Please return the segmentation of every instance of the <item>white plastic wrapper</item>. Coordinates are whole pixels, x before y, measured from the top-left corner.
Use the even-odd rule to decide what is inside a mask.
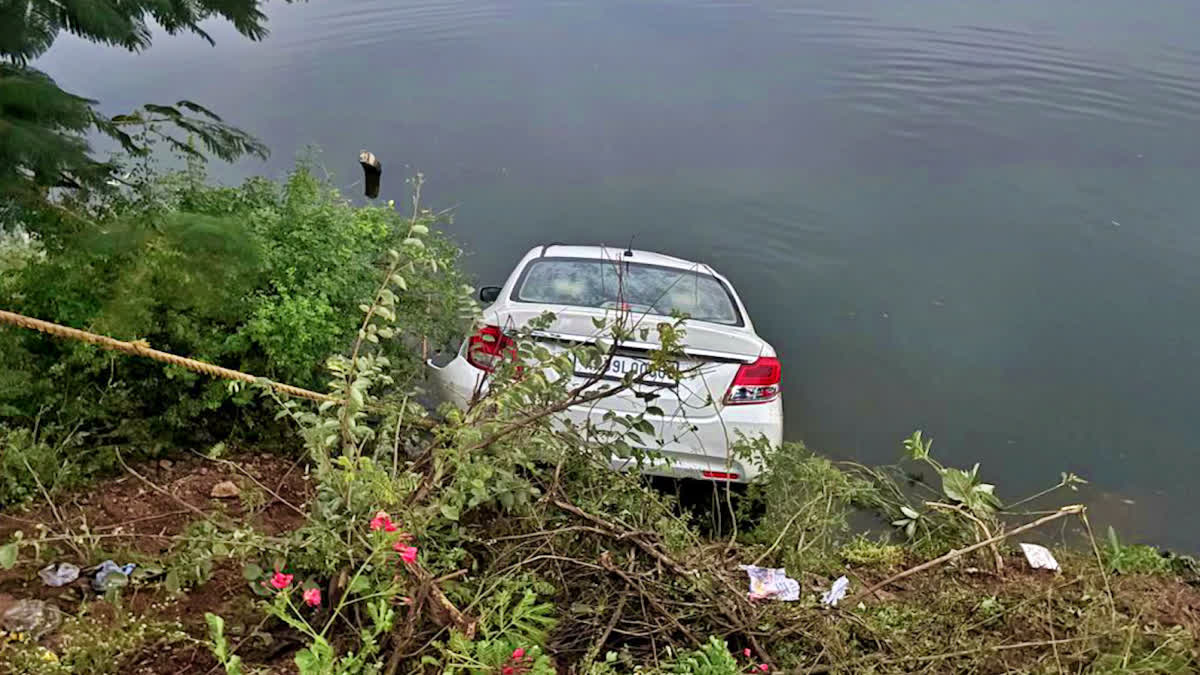
[[[748,597],[752,600],[769,599],[783,601],[795,601],[799,599],[800,589],[799,582],[787,576],[784,568],[766,568],[750,565],[740,565],[739,568],[747,572],[750,581]]]
[[[830,590],[822,595],[821,602],[826,605],[836,607],[839,601],[844,598],[847,593],[849,586],[849,579],[845,576],[840,576],[832,585]]]
[[[1056,560],[1048,549],[1040,545],[1024,543],[1020,543],[1019,545],[1024,553],[1032,569],[1044,569],[1056,571],[1060,569]]]

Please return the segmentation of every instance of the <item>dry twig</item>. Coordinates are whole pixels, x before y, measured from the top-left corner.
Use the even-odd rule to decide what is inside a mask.
[[[1071,505],[1063,507],[1053,514],[1043,517],[1014,529],[962,549],[950,551],[942,556],[896,574],[860,592],[845,601],[847,605],[852,606],[866,596],[899,580],[925,570],[942,564],[984,547],[1012,536],[1035,528],[1068,515],[1082,514],[1084,510],[1083,505]]]

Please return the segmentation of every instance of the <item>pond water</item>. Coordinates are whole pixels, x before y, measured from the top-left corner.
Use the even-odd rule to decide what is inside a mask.
[[[979,463],[1002,497],[1023,497],[1071,470],[1093,481],[1086,497],[1136,539],[1200,551],[1200,537],[1180,516],[1200,506],[1196,387],[1200,381],[1200,172],[1200,46],[1195,39],[1200,4],[1013,0],[1007,2],[778,0],[347,0],[269,6],[271,37],[253,44],[215,25],[216,48],[190,36],[164,39],[137,56],[63,37],[39,63],[71,91],[99,99],[114,114],[145,102],[197,99],[268,142],[275,153],[268,162],[215,169],[224,178],[283,172],[306,143],[324,148],[323,161],[345,186],[358,179],[357,151],[368,147],[385,162],[384,196],[401,196],[400,171],[423,170],[437,205],[458,204],[454,234],[470,254],[467,264],[482,283],[501,281],[521,252],[544,241],[627,244],[709,262],[735,282],[759,330],[779,351],[784,364],[787,435],[829,455],[875,463],[895,460],[903,437],[921,427],[945,463]]]

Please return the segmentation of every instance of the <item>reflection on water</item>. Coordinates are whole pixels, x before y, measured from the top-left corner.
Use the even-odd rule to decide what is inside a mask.
[[[226,177],[283,170],[303,144],[319,144],[330,167],[353,181],[356,152],[368,146],[385,162],[385,190],[399,191],[398,167],[418,166],[433,179],[434,199],[461,204],[454,232],[473,255],[468,263],[484,282],[501,279],[521,252],[546,239],[625,243],[635,234],[638,246],[710,261],[737,284],[761,332],[778,347],[784,361],[789,435],[831,454],[873,462],[894,460],[901,439],[918,426],[936,439],[939,457],[962,463],[982,461],[984,474],[1007,496],[1028,493],[1069,470],[1088,477],[1101,492],[1152,496],[1104,513],[1162,543],[1200,550],[1200,536],[1171,528],[1165,514],[1200,506],[1191,483],[1200,466],[1193,444],[1200,426],[1191,404],[1200,366],[1196,335],[1200,297],[1200,195],[1195,187],[1200,111],[1200,53],[1193,36],[1200,5],[1136,6],[1114,0],[1088,2],[922,3],[662,0],[346,1],[270,6],[272,37],[251,45],[216,25],[217,49],[188,38],[162,40],[144,55],[126,55],[63,39],[42,62],[63,84],[118,111],[146,101],[199,100],[263,137],[277,152],[267,166],[235,166]]]

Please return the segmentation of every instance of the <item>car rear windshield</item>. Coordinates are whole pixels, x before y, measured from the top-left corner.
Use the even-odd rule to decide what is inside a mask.
[[[529,263],[512,298],[521,302],[613,309],[623,306],[633,311],[669,316],[677,312],[698,320],[731,325],[741,325],[740,317],[729,292],[721,281],[708,274],[668,267],[594,259],[542,258]]]

